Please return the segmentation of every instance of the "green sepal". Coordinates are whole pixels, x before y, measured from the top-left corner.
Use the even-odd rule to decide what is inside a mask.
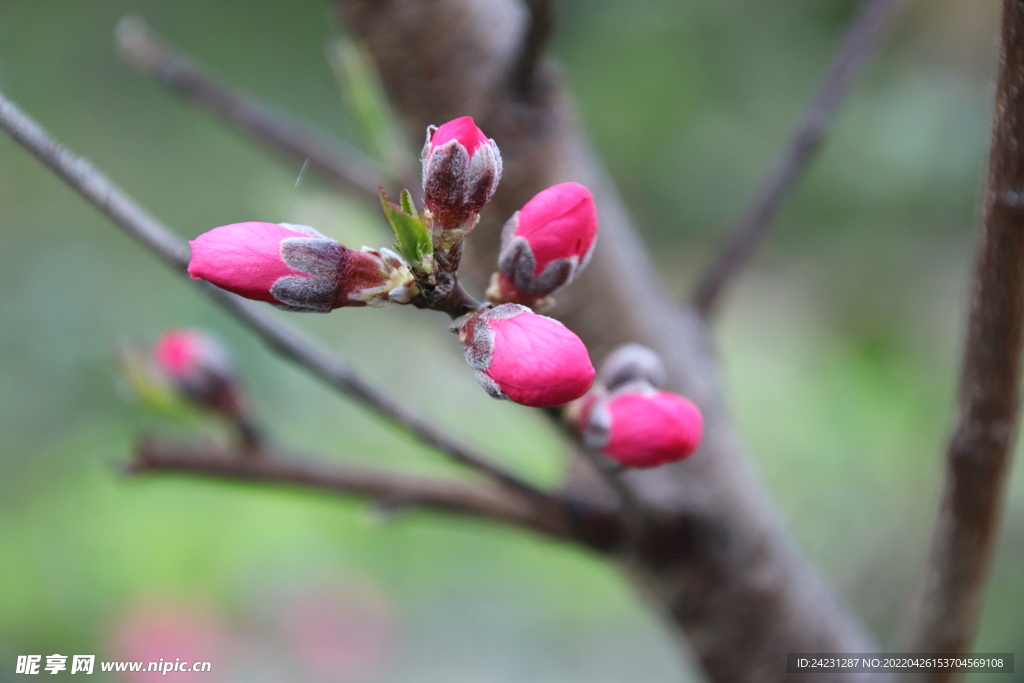
[[[396,235],[396,247],[399,253],[411,264],[421,264],[425,256],[432,254],[433,249],[431,231],[414,207],[411,195],[407,190],[403,190],[400,199],[401,205],[391,202],[382,187],[380,193],[383,210]]]

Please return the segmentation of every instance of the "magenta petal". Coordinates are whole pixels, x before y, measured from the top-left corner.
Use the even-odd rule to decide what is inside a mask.
[[[490,364],[485,372],[510,399],[521,404],[536,407],[551,407],[564,404],[582,396],[591,387],[595,373],[585,345],[574,333],[556,320],[528,312],[524,312],[509,318],[486,320],[494,335],[494,345]]]
[[[432,149],[439,147],[452,140],[456,140],[465,147],[470,156],[482,145],[488,142],[487,136],[476,126],[472,117],[464,116],[452,120],[438,127],[431,138],[430,143]]]
[[[602,451],[624,465],[641,468],[655,467],[666,463],[680,460],[692,454],[700,444],[703,430],[703,420],[699,409],[691,402],[681,396],[667,392],[631,392],[612,397],[607,406],[611,416],[611,431],[609,444]]]
[[[536,263],[535,275],[539,275],[550,262],[575,256],[581,261],[593,245],[598,229],[598,219],[593,197],[589,190],[579,183],[567,182],[549,188],[539,193],[528,202],[519,213],[516,236],[524,237],[530,244]]]
[[[192,257],[188,271],[192,278],[206,280],[222,288],[250,299],[274,303],[280,303],[269,293],[277,279],[292,275],[306,275],[289,268],[281,259],[280,244],[283,239],[293,237],[306,238],[310,236],[273,223],[248,222],[222,226],[205,233],[190,242]]]

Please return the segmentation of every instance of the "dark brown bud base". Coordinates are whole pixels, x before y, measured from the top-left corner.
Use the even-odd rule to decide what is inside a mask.
[[[409,303],[417,308],[441,311],[449,314],[453,320],[486,307],[468,294],[459,283],[457,272],[461,256],[461,243],[456,243],[449,252],[435,251],[433,256],[436,267],[431,273],[424,273],[413,270],[419,292]]]

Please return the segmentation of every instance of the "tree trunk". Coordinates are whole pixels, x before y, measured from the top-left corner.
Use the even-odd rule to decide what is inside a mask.
[[[875,652],[877,647],[842,601],[805,558],[786,529],[725,409],[711,333],[700,316],[675,304],[666,293],[619,198],[584,139],[570,97],[560,88],[557,65],[542,61],[528,89],[517,88],[511,75],[530,14],[523,4],[510,0],[336,0],[336,6],[348,29],[367,45],[377,64],[389,96],[413,140],[421,140],[427,126],[468,114],[499,144],[506,167],[499,189],[468,242],[464,270],[470,283],[481,289],[494,266],[501,223],[537,192],[553,184],[573,179],[590,187],[596,198],[602,227],[595,256],[580,280],[563,292],[553,313],[581,336],[597,361],[622,342],[640,342],[661,354],[669,370],[669,388],[693,399],[704,412],[706,433],[701,450],[685,462],[624,475],[656,522],[654,531],[638,546],[606,548],[675,631],[683,648],[694,653],[712,681],[773,681],[786,679],[786,652]],[[867,679],[868,674],[804,674],[806,681]],[[583,485],[571,477],[567,489]]]

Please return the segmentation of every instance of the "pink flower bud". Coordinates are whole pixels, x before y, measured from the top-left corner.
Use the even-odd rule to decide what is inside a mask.
[[[388,250],[352,250],[306,226],[255,222],[246,222],[222,226],[201,235],[191,242],[192,254],[189,271],[192,278],[206,280],[222,288],[247,298],[276,304],[293,310],[323,312],[346,306],[385,306],[393,300],[408,302],[408,286],[412,279],[403,260]]]
[[[502,172],[502,161],[497,145],[476,126],[470,116],[455,119],[436,128],[428,128],[426,141],[422,153],[424,200],[426,206],[444,229],[455,229],[473,219],[493,196]]]
[[[649,468],[684,459],[696,451],[702,438],[703,420],[700,411],[693,403],[679,395],[655,389],[643,381],[625,385],[609,395],[597,398],[584,411],[578,426],[585,443],[628,467]]]
[[[212,335],[201,330],[182,328],[170,328],[162,334],[153,349],[153,362],[157,370],[165,377],[185,396],[199,405],[233,415],[239,412],[241,405],[230,354],[226,348]]]
[[[152,365],[185,398],[194,405],[213,412],[228,420],[235,428],[242,447],[247,451],[256,451],[262,442],[262,434],[248,413],[244,394],[234,372],[229,351],[211,334],[198,329],[172,328],[164,332],[158,340],[153,350]]]
[[[477,380],[492,396],[535,407],[551,407],[563,404],[580,397],[591,387],[595,373],[585,346],[577,336],[557,320],[536,314],[522,305],[504,304],[476,315],[468,320],[460,330],[460,339],[465,345],[465,359],[475,369]]]
[[[161,335],[154,348],[153,357],[158,369],[170,378],[180,380],[206,373],[227,376],[232,373],[230,355],[221,343],[211,335],[200,330],[183,328],[170,328]]]
[[[546,296],[572,281],[586,265],[593,251],[598,228],[598,218],[592,194],[586,187],[574,182],[566,182],[541,191],[507,222],[502,232],[502,248],[498,258],[497,300],[526,302]]]

